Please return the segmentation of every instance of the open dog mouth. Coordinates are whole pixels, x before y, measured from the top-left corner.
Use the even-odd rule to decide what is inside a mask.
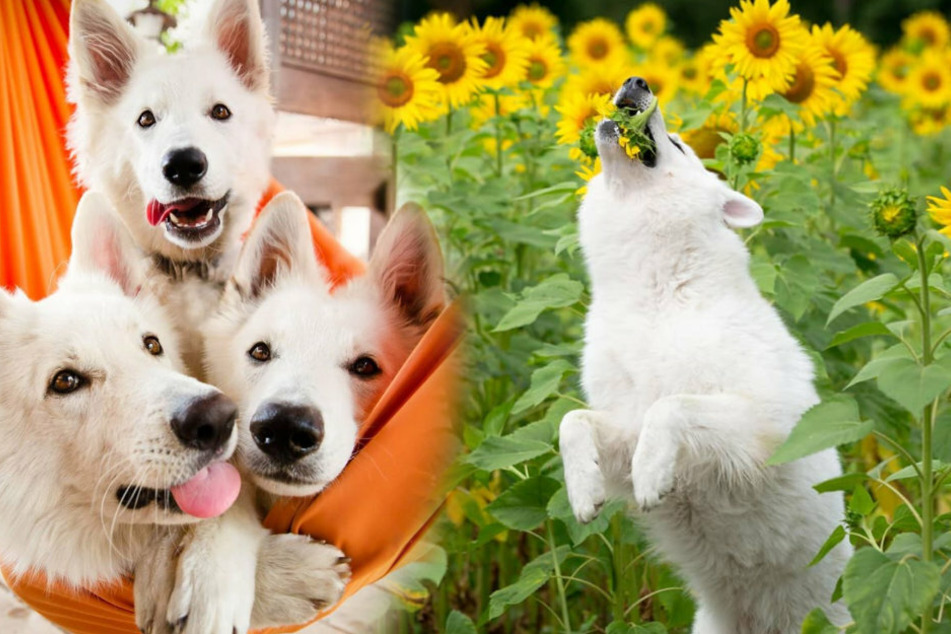
[[[155,503],[160,510],[172,513],[184,513],[201,519],[215,517],[222,514],[234,503],[240,491],[240,475],[233,465],[225,462],[215,462],[201,469],[185,482],[166,489],[157,489],[133,485],[123,485],[117,488],[116,497],[120,505],[129,510],[142,510]]]
[[[167,203],[162,203],[155,199],[149,202],[147,208],[147,219],[151,226],[156,226],[164,222],[167,231],[178,238],[188,242],[200,242],[216,232],[221,224],[220,213],[226,207],[230,195],[230,191],[217,200],[211,200],[194,197],[190,197]]]

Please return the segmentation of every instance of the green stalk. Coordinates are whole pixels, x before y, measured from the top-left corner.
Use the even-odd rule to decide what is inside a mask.
[[[547,527],[547,537],[554,565],[554,574],[565,631],[568,634],[572,632],[566,596],[566,591],[564,581],[562,577],[556,551],[557,544],[556,544],[552,526],[552,520],[545,523]]]
[[[791,118],[787,114],[787,118],[789,121],[790,128],[789,141],[789,159],[791,163],[795,163],[796,135],[793,122]]]
[[[496,168],[498,176],[501,177],[503,172],[502,139],[501,122],[501,114],[499,93],[494,93],[495,117],[496,158]]]
[[[747,109],[748,105],[747,92],[748,82],[745,77],[743,81],[743,86],[741,104],[740,131],[740,135],[746,132]]]
[[[929,562],[933,561],[933,532],[934,492],[932,468],[932,438],[934,415],[938,402],[937,398],[933,403],[925,407],[922,419],[922,468],[921,472],[922,504],[922,544],[924,561]],[[929,290],[927,264],[924,251],[924,238],[917,240],[918,265],[921,278],[920,301],[920,310],[922,317],[922,338],[923,364],[926,368],[933,360],[933,352],[931,344],[930,294]],[[926,634],[930,633],[933,616],[933,605],[929,603],[922,617],[920,633]]]
[[[614,594],[612,606],[612,611],[613,621],[624,621],[627,602],[626,586],[624,582],[624,574],[625,562],[623,558],[623,551],[621,539],[621,525],[620,516],[615,516],[611,524],[613,541],[612,562],[612,569],[614,584]]]
[[[836,127],[836,118],[833,114],[828,121],[829,125],[830,153],[830,195],[828,213],[830,216],[834,208],[836,200],[835,191],[835,185],[837,176],[836,163],[836,141],[835,137]]]

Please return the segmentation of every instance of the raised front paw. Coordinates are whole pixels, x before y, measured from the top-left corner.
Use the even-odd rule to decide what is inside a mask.
[[[257,589],[252,618],[253,629],[303,623],[313,620],[319,612],[338,602],[350,577],[349,559],[338,548],[302,535],[277,534],[267,536],[260,550],[257,571]]]
[[[586,417],[587,412],[580,410],[567,413],[562,422],[560,429],[560,450],[564,466],[564,475],[569,502],[576,519],[582,523],[590,522],[599,512],[605,501],[605,486],[604,477],[599,465],[599,457],[589,422]]]
[[[633,456],[631,467],[634,500],[642,511],[648,511],[657,506],[667,494],[673,490],[675,483],[675,471],[677,455],[677,448],[664,433],[653,434],[648,432],[641,436]]]

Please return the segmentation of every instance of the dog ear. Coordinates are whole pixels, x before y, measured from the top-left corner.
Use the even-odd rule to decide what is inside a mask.
[[[106,103],[110,103],[117,98],[130,77],[134,64],[144,49],[145,43],[105,0],[74,0],[70,17],[69,51],[78,81],[77,87],[81,90],[90,90]]]
[[[387,300],[396,306],[409,323],[420,326],[426,326],[435,319],[445,306],[447,301],[443,278],[443,260],[434,229],[425,212],[416,204],[406,204],[395,213],[379,237],[369,267],[369,273],[377,282]]]
[[[310,279],[324,279],[316,258],[307,217],[308,211],[301,200],[291,192],[283,192],[272,199],[263,210],[247,236],[236,266],[233,281],[243,297],[250,298],[258,297],[266,289],[284,276],[291,274],[301,274]]]
[[[105,195],[97,192],[87,192],[82,197],[77,208],[72,227],[72,251],[67,274],[98,272],[104,274],[118,284],[126,295],[132,297],[137,294],[142,282],[142,262],[145,256],[133,243],[131,235]]]
[[[209,12],[206,21],[206,36],[227,57],[230,64],[245,86],[253,91],[262,90],[266,91],[268,86],[268,71],[266,39],[257,0],[216,0]]]
[[[744,195],[732,190],[728,190],[726,199],[723,206],[723,214],[726,224],[732,228],[748,228],[759,224],[764,219],[764,214],[760,205],[751,199]]]

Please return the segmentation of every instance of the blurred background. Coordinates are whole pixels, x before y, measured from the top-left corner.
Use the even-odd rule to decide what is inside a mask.
[[[951,16],[951,0],[791,0],[792,9],[809,22],[821,24],[828,21],[837,26],[848,23],[879,45],[890,45],[901,37],[901,20],[916,11],[933,10]],[[729,18],[729,7],[738,4],[733,0],[654,0],[666,13],[671,24],[670,32],[685,42],[692,49],[708,41],[710,33],[715,32],[720,20]],[[416,22],[428,12],[436,10],[449,11],[459,17],[477,16],[481,20],[490,15],[498,16],[508,14],[514,3],[504,0],[402,0],[396,4],[399,22]],[[627,12],[643,2],[632,0],[626,1],[608,0],[547,0],[538,3],[548,8],[559,18],[565,32],[570,32],[576,23],[598,17],[609,18],[622,25]]]

